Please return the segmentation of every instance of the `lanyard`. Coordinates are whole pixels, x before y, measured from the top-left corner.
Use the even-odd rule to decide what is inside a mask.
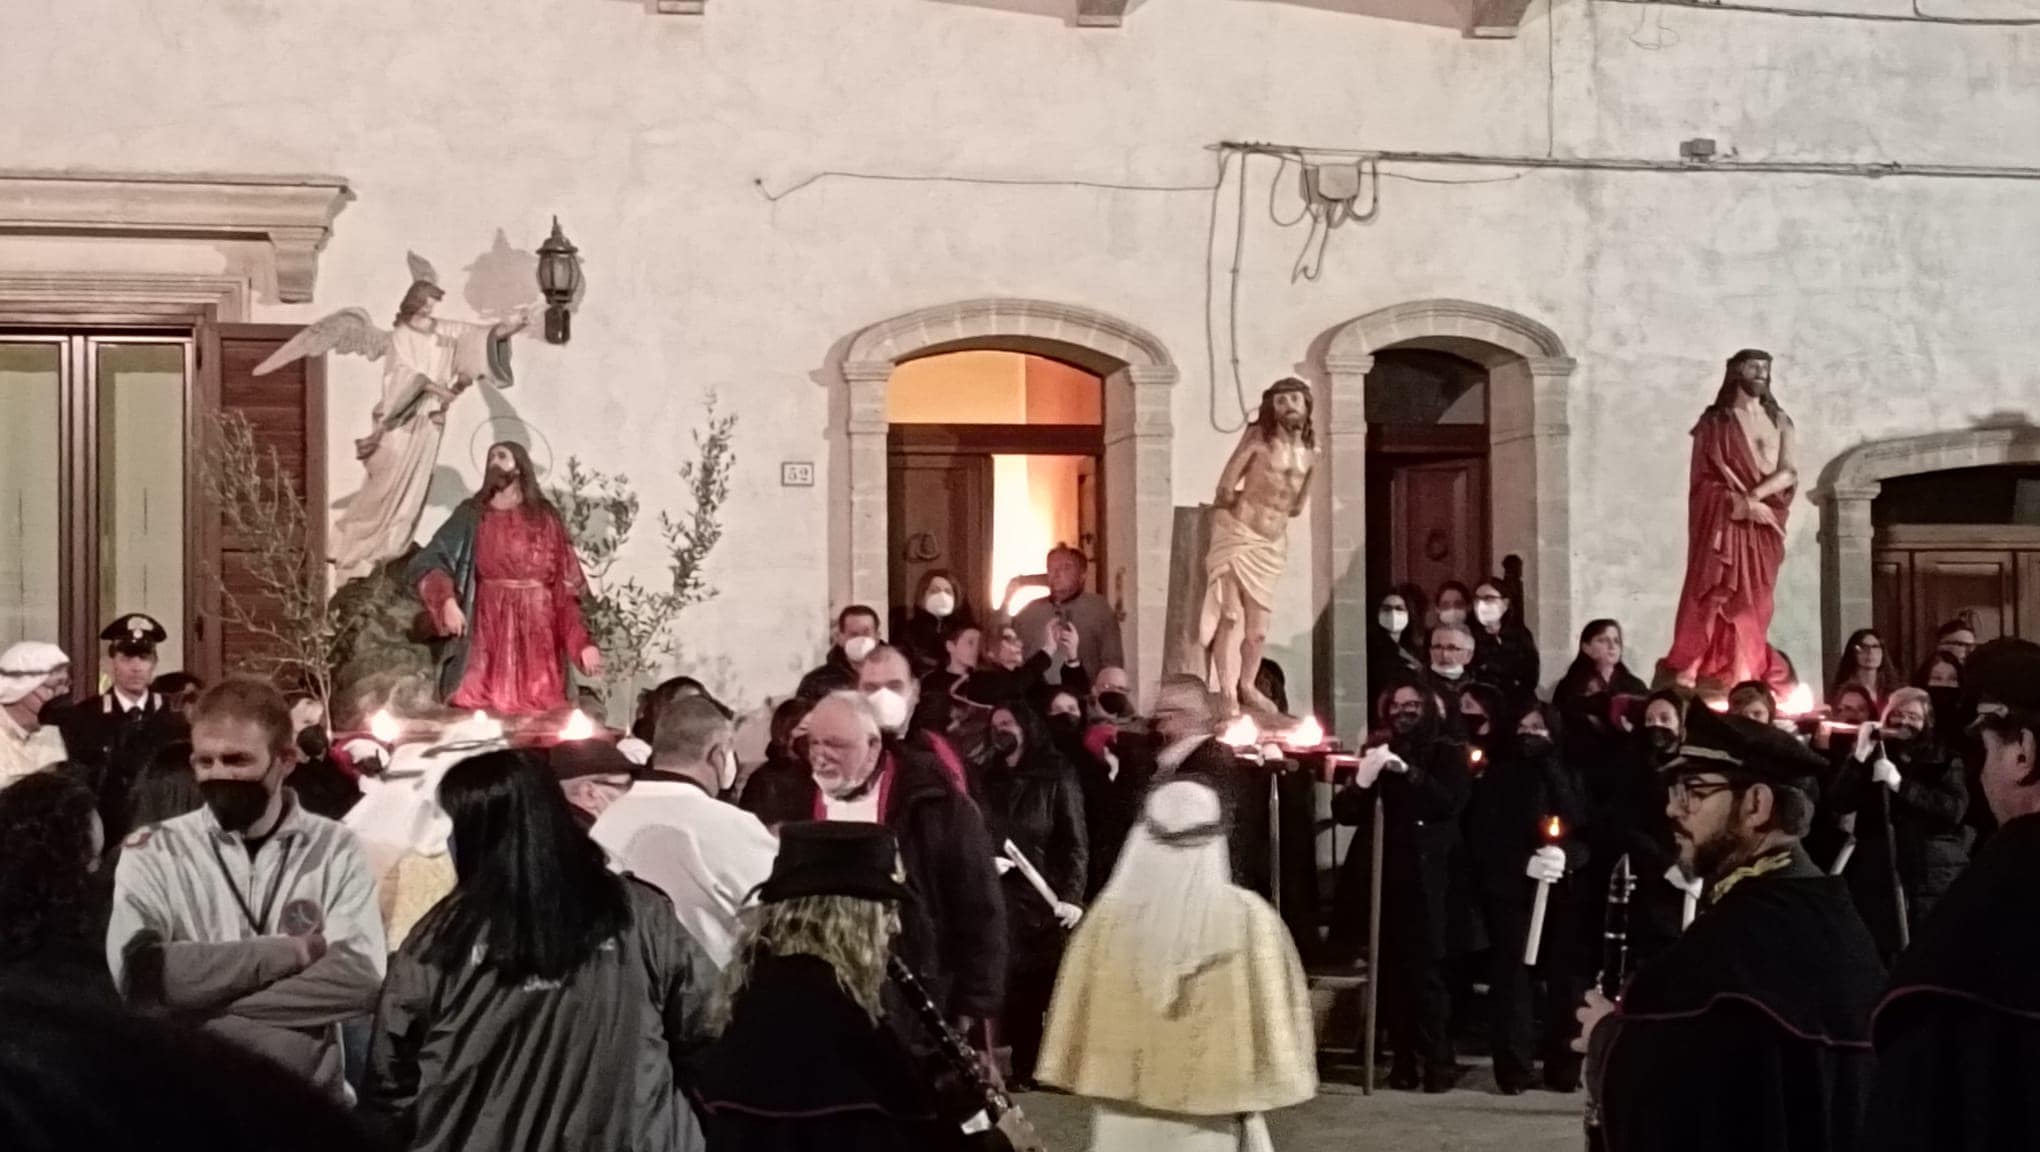
[[[226,884],[250,926],[257,935],[265,934],[267,924],[282,886],[283,877],[296,844],[294,837],[282,844],[282,855],[258,917],[235,882],[220,850],[218,837],[211,840],[212,851]],[[254,857],[250,854],[251,885],[254,877]]]

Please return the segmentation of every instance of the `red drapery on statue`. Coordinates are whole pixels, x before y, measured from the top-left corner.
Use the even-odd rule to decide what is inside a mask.
[[[585,574],[556,515],[526,515],[522,509],[488,508],[478,520],[475,544],[475,604],[468,623],[470,644],[464,674],[447,704],[463,709],[482,709],[498,715],[525,715],[566,707],[566,668],[591,642],[577,602],[586,587]],[[453,580],[445,571],[435,568],[421,581],[421,597],[427,605],[441,606],[455,601]]]
[[[1696,425],[1689,483],[1689,552],[1672,645],[1664,663],[1677,674],[1693,670],[1699,679],[1731,684],[1750,679],[1774,679],[1783,669],[1774,669],[1767,637],[1773,613],[1775,585],[1784,550],[1784,536],[1793,490],[1789,488],[1764,499],[1779,526],[1753,523],[1742,515],[1746,496],[1766,478],[1737,419],[1731,413],[1710,411]]]

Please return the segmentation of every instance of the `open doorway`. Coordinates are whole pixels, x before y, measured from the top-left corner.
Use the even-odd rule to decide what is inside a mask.
[[[1431,597],[1443,581],[1456,579],[1471,585],[1491,574],[1488,371],[1479,364],[1445,352],[1414,348],[1390,348],[1377,351],[1365,382],[1365,412],[1368,428],[1366,463],[1366,568],[1372,601],[1394,586],[1412,582]]]
[[[1873,540],[1872,563],[1873,621],[1884,641],[1889,660],[1897,661],[1902,674],[1932,654],[1940,625],[1960,618],[1971,625],[1980,643],[2000,636],[2040,636],[2040,464],[2010,464],[1913,474],[1885,479],[1872,505]]]
[[[1093,591],[1104,568],[1100,481],[1103,475],[1102,379],[1082,368],[1041,355],[1001,350],[972,350],[936,354],[900,363],[892,373],[887,393],[888,449],[888,598],[896,622],[910,605],[922,575],[945,568],[957,578],[965,605],[980,618],[999,606],[1013,577],[1041,572],[1048,549],[1062,543],[1081,548],[1092,560],[1089,578]],[[1042,591],[1028,588],[1010,602],[1015,610]]]

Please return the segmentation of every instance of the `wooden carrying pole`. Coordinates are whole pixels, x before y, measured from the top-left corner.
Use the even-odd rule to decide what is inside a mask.
[[[1374,1087],[1377,1055],[1377,1018],[1380,982],[1382,974],[1381,943],[1385,827],[1385,809],[1378,786],[1374,790],[1374,806],[1372,826],[1368,946],[1368,976],[1364,995],[1363,1078],[1363,1094],[1370,1096]]]

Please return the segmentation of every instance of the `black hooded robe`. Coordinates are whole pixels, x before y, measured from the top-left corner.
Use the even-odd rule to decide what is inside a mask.
[[[1853,1152],[1871,1077],[1869,1020],[1883,975],[1874,944],[1842,881],[1825,876],[1797,846],[1791,864],[1778,871],[1742,880],[1700,917],[1678,943],[1641,969],[1624,994],[1620,1011],[1600,1026],[1617,1029],[1601,1047],[1600,1095],[1608,1152]]]
[[[2005,823],[1948,892],[1894,970],[1890,988],[1872,1021],[1878,1065],[1861,1147],[1866,1152],[1999,1150],[2040,1148],[2040,1092],[2034,1091],[2033,1070],[2040,1067],[2040,890],[2040,814]]]

